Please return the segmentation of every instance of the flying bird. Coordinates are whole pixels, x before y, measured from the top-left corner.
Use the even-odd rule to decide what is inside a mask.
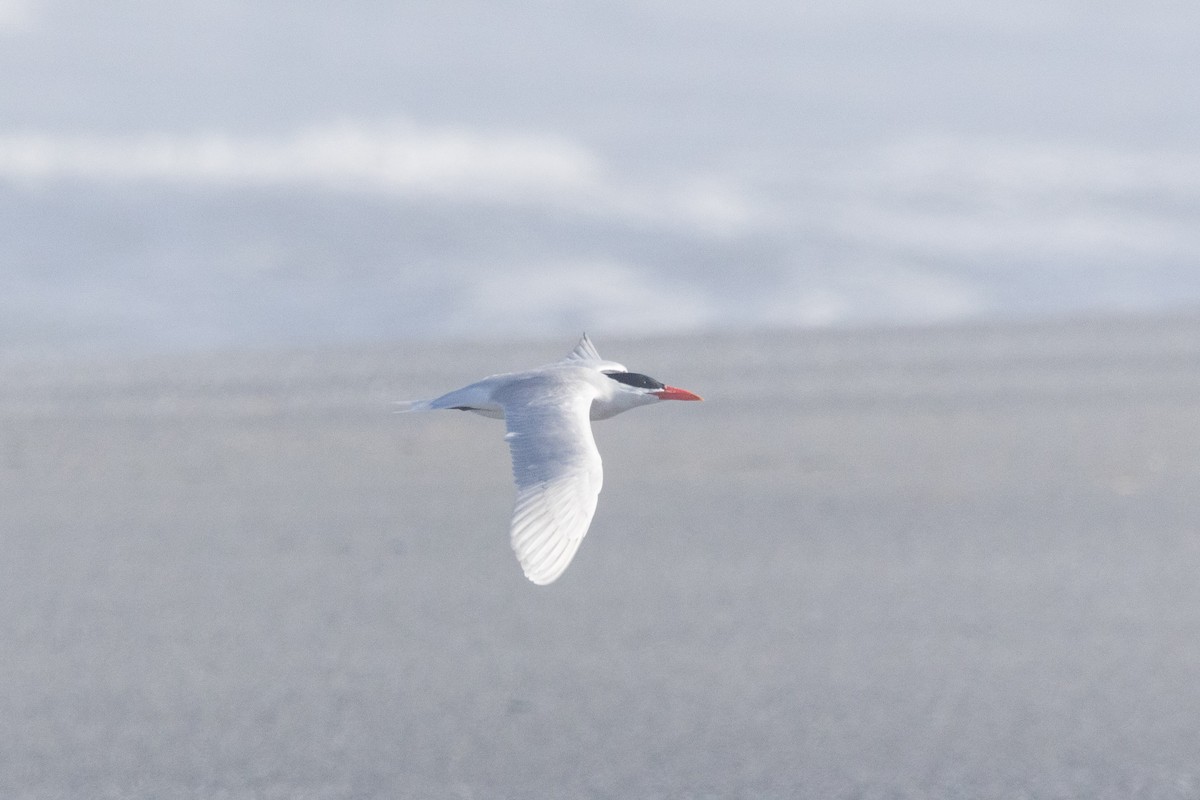
[[[571,562],[593,518],[602,482],[602,462],[591,431],[591,420],[606,419],[633,408],[669,400],[702,400],[698,395],[631,371],[621,364],[603,359],[585,333],[573,351],[562,361],[526,371],[494,375],[431,400],[400,402],[399,411],[454,409],[505,420],[517,493],[510,529],[511,543],[527,579],[544,586],[556,580]]]

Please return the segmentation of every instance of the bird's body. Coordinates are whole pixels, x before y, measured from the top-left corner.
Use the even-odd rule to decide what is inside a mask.
[[[602,359],[586,335],[564,360],[532,370],[492,376],[428,401],[402,402],[401,411],[451,409],[471,411],[488,417],[505,419],[518,495],[511,523],[511,541],[526,576],[536,584],[548,584],[559,577],[571,561],[589,527],[602,483],[602,464],[590,427],[591,420],[605,419],[635,407],[665,400],[701,400],[690,392],[665,385],[645,375],[629,372],[622,364]]]

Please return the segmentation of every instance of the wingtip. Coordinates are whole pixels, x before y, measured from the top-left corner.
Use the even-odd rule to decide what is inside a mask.
[[[530,582],[537,586],[547,586],[555,582],[561,575],[561,573],[552,576],[546,577],[531,574],[525,571],[524,575]]]
[[[558,552],[553,561],[548,563],[532,564],[527,568],[525,564],[521,564],[525,577],[532,583],[539,586],[547,586],[557,581],[567,569],[574,557],[578,544],[567,545],[564,552]]]
[[[544,586],[555,582],[571,564],[586,534],[586,528],[580,533],[573,535],[570,530],[572,521],[577,524],[582,520],[577,516],[567,523],[566,530],[546,516],[546,509],[537,504],[531,507],[520,508],[515,512],[510,535],[511,544],[525,577],[535,585]]]

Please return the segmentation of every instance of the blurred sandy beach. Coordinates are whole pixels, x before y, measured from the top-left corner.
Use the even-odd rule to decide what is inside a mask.
[[[77,363],[5,362],[0,383],[0,795],[12,798],[1200,798],[1200,317],[1187,315],[974,326],[614,339],[590,330],[603,355],[704,395],[708,402],[648,409],[596,424],[606,483],[590,534],[564,578],[544,590],[525,582],[506,541],[512,489],[501,424],[469,415],[394,416],[391,400],[432,396],[488,374],[554,361],[569,351],[579,331],[534,341],[269,351]]]

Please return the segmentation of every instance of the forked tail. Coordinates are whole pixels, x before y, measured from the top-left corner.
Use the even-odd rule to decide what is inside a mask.
[[[394,413],[405,413],[410,412],[432,410],[433,408],[430,400],[410,400],[406,401],[394,401]]]

